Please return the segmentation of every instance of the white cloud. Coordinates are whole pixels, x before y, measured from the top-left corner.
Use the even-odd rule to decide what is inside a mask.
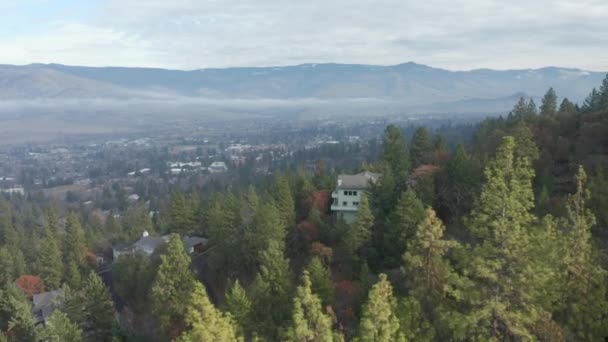
[[[18,36],[0,43],[0,53],[4,63],[56,62],[68,64],[99,65],[152,66],[189,69],[211,67],[296,64],[310,62],[337,62],[383,64],[395,64],[411,60],[421,63],[454,69],[463,69],[487,67],[504,69],[558,65],[608,71],[608,62],[605,57],[608,49],[608,3],[604,0],[513,0],[508,2],[495,0],[390,0],[363,1],[357,0],[309,0],[305,1],[257,0],[214,0],[210,1],[180,0],[108,0],[99,7],[95,16],[82,23],[65,21],[44,32]]]

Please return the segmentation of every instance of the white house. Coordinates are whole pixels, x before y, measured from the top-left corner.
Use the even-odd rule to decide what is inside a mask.
[[[357,213],[360,203],[362,193],[366,192],[370,185],[371,184],[376,182],[382,175],[378,173],[364,172],[354,175],[339,175],[338,177],[336,190],[332,194],[333,201],[330,209],[340,218],[344,219],[348,223],[353,223],[357,217]]]

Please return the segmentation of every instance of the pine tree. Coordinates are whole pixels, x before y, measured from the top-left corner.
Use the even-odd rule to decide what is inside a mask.
[[[540,109],[541,115],[548,116],[552,116],[556,114],[557,110],[557,96],[554,89],[550,88],[544,96],[542,100],[542,103]]]
[[[235,323],[239,325],[240,329],[240,335],[245,336],[247,335],[251,328],[250,324],[252,319],[251,315],[252,303],[245,290],[240,284],[238,280],[236,280],[226,293],[225,304],[226,309],[234,319]]]
[[[565,298],[563,312],[559,315],[566,325],[580,340],[600,340],[608,335],[608,301],[607,292],[608,272],[601,267],[599,261],[595,255],[591,241],[591,227],[596,224],[595,217],[585,205],[591,195],[585,186],[587,180],[587,176],[583,168],[579,167],[576,177],[577,190],[575,194],[569,196],[567,209],[568,221],[564,224],[569,228],[567,246],[563,249],[566,253],[565,261],[566,275],[564,290]]]
[[[533,99],[530,99],[528,103],[527,114],[528,115],[531,117],[535,116],[538,114],[538,110],[536,105]]]
[[[100,277],[92,271],[87,278],[83,281],[82,289],[77,290],[73,290],[69,287],[64,287],[63,311],[72,322],[76,323],[82,331],[84,336],[87,341],[111,341],[113,336],[113,332],[116,321],[114,315],[115,311],[113,302],[108,289],[103,283]]]
[[[4,331],[9,338],[9,341],[22,342],[35,342],[35,330],[31,312],[31,303],[17,287],[10,283],[7,287],[0,288],[0,336]]]
[[[577,111],[575,104],[568,100],[568,98],[564,98],[561,103],[559,107],[558,113],[563,115],[566,114],[575,114]]]
[[[387,267],[397,267],[400,263],[401,258],[409,241],[416,235],[416,230],[419,223],[424,219],[425,213],[425,207],[421,200],[417,197],[415,192],[411,190],[407,190],[406,192],[402,193],[401,197],[391,215],[387,225],[384,240],[384,248],[386,255]]]
[[[394,191],[398,194],[406,188],[406,178],[411,167],[409,155],[404,136],[401,131],[397,126],[391,124],[387,126],[384,132],[383,146],[383,161],[391,170],[391,172],[396,182],[396,187]]]
[[[608,74],[606,74],[606,76],[603,80],[598,95],[598,110],[608,110]]]
[[[436,215],[434,210],[430,208],[426,210],[424,220],[418,225],[415,237],[408,245],[407,252],[403,255],[404,265],[403,273],[408,275],[412,281],[409,292],[428,308],[439,305],[441,301],[451,290],[450,278],[454,278],[454,272],[446,259],[446,255],[450,249],[458,247],[458,242],[451,240],[445,240],[443,236],[445,229],[444,225]]]
[[[237,330],[230,316],[223,313],[213,306],[208,297],[204,287],[200,282],[195,282],[186,307],[187,311],[185,317],[185,322],[188,329],[176,340],[179,342],[228,341],[239,341],[243,340],[237,335]]]
[[[295,202],[288,179],[285,175],[277,175],[275,179],[275,191],[274,198],[275,196],[276,205],[279,211],[281,222],[285,228],[291,228],[295,223]]]
[[[70,320],[66,314],[58,310],[56,310],[49,318],[46,324],[38,328],[36,336],[37,335],[38,340],[48,342],[84,342],[83,332],[78,325]]]
[[[539,157],[539,151],[537,146],[534,140],[534,136],[528,127],[524,124],[519,124],[514,128],[513,135],[515,139],[516,146],[515,147],[515,158],[526,158],[531,163],[535,162]]]
[[[171,232],[181,234],[186,234],[190,233],[193,227],[194,222],[193,215],[187,202],[186,196],[179,190],[174,192],[171,198],[170,206],[169,211],[169,227]]]
[[[166,251],[161,257],[161,262],[151,290],[153,308],[159,319],[164,332],[168,334],[171,328],[182,323],[187,309],[188,301],[196,283],[194,276],[190,268],[190,258],[186,252],[180,237],[178,234],[174,234],[171,238],[166,247]]]
[[[289,267],[289,261],[285,258],[282,246],[279,242],[271,241],[267,249],[261,253],[261,262],[260,271],[254,282],[252,291],[253,307],[253,317],[257,317],[256,332],[269,339],[274,339],[278,338],[278,329],[284,327],[290,311],[289,299],[292,291],[291,284],[291,275]]]
[[[16,279],[13,265],[13,261],[12,256],[8,249],[4,246],[0,246],[0,288],[1,288],[11,283]]]
[[[404,335],[399,333],[400,327],[399,320],[396,314],[397,305],[396,300],[393,296],[393,292],[392,287],[385,274],[380,274],[378,282],[370,290],[367,302],[363,306],[361,319],[359,325],[358,335],[356,341],[366,342],[369,341],[385,342],[398,341],[405,341]]]
[[[475,283],[478,293],[471,296],[469,319],[473,325],[469,329],[469,335],[479,339],[532,339],[532,334],[530,329],[542,311],[538,304],[530,299],[536,288],[537,272],[534,261],[527,258],[530,246],[529,228],[535,223],[535,218],[531,213],[534,202],[532,187],[532,180],[534,173],[527,158],[515,158],[515,140],[511,137],[505,137],[494,158],[487,166],[485,172],[486,182],[483,187],[480,197],[467,222],[469,230],[478,240],[471,253],[466,272]]]
[[[400,333],[404,336],[406,341],[411,341],[430,342],[438,340],[434,328],[424,316],[420,302],[417,299],[410,296],[401,300],[398,304],[397,314],[399,318],[400,326]]]
[[[344,238],[346,247],[349,254],[354,255],[364,244],[370,240],[372,231],[372,227],[374,222],[374,218],[367,199],[367,195],[363,193],[360,198],[360,202],[357,214],[357,219],[355,223],[351,225],[351,228]]]
[[[44,241],[41,246],[39,251],[40,269],[40,275],[48,289],[57,289],[61,286],[61,282],[64,271],[61,252],[56,235],[48,222],[44,229]]]
[[[323,263],[319,257],[315,256],[310,261],[306,269],[309,276],[313,292],[318,295],[324,305],[330,305],[334,299],[334,288],[331,273],[328,267]]]
[[[601,108],[600,104],[601,102],[601,93],[596,90],[598,89],[594,88],[593,88],[591,92],[585,100],[582,108],[583,112],[592,112],[599,111]]]
[[[426,164],[430,162],[432,149],[430,142],[429,136],[427,130],[423,127],[419,127],[415,132],[412,139],[410,150],[411,165],[414,168],[423,164]]]
[[[331,317],[323,312],[321,301],[317,295],[313,293],[311,281],[308,272],[305,271],[302,278],[303,284],[297,288],[296,295],[293,301],[292,323],[288,329],[285,337],[285,341],[303,342],[314,341],[325,341],[329,342],[333,341],[332,322]]]
[[[524,97],[520,97],[517,103],[513,108],[509,114],[510,119],[511,117],[516,121],[524,120],[527,115],[528,111],[528,107],[529,103],[527,103]]]
[[[63,253],[64,261],[68,275],[65,277],[75,279],[75,275],[74,272],[75,268],[79,270],[78,273],[84,268],[86,251],[87,249],[85,241],[85,235],[78,217],[76,213],[70,213],[67,218],[65,235],[63,245],[64,250]]]

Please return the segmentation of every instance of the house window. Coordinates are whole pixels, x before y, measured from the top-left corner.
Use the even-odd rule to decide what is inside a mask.
[[[353,196],[357,196],[357,191],[353,191]]]
[[[343,206],[347,206],[347,202],[345,200],[343,203]]]
[[[348,195],[348,191],[344,191],[344,195],[347,196]]]
[[[353,202],[354,207],[355,206],[359,206],[359,202]]]

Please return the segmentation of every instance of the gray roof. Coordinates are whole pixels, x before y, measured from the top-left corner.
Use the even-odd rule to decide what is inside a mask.
[[[46,322],[46,321],[58,306],[58,298],[63,295],[63,290],[56,290],[54,291],[46,292],[34,295],[32,300],[33,304],[32,312],[33,318],[35,324],[42,323]]]
[[[207,239],[200,237],[195,237],[197,236],[190,237],[186,236],[183,240],[184,246],[187,251],[196,246],[200,244],[204,245],[205,244],[207,243]]]
[[[171,236],[168,235],[160,237],[152,236],[148,236],[140,238],[137,242],[134,243],[133,247],[137,249],[144,249],[155,250],[169,241],[170,237]]]
[[[374,173],[366,171],[355,175],[338,175],[338,189],[366,189],[369,187],[369,183],[375,183],[382,175],[378,173]]]

